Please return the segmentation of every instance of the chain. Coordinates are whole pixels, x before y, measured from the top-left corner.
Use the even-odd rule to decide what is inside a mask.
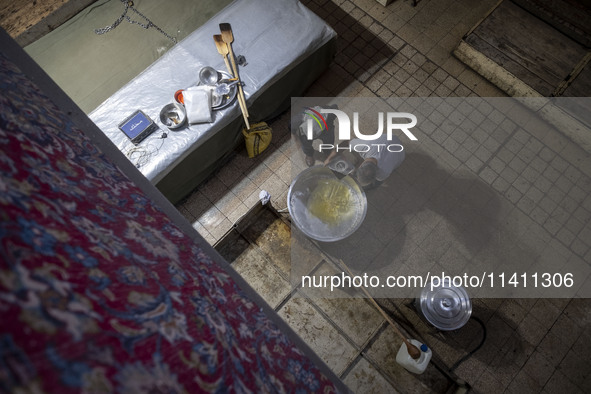
[[[121,16],[111,25],[103,28],[95,29],[95,34],[101,35],[106,33],[114,29],[125,19],[131,24],[135,24],[140,26],[145,29],[152,27],[176,44],[177,40],[165,32],[157,26],[149,19],[133,7],[133,1],[127,0],[121,0],[122,3],[124,3],[125,8]],[[147,23],[144,24],[140,22],[132,20],[127,14],[129,10],[133,11],[146,21]]]

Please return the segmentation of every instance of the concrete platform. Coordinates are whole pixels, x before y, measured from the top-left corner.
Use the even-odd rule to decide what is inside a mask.
[[[590,33],[568,23],[573,19],[554,21],[525,0],[512,1],[502,0],[479,22],[464,36],[453,52],[456,57],[509,95],[515,97],[586,97],[591,95],[591,51],[588,46]],[[561,108],[551,108],[540,113],[543,117],[586,150],[591,152],[591,132],[589,120],[570,111],[565,111]],[[567,10],[569,4],[562,4],[561,12],[565,15],[573,14],[576,10]],[[590,11],[581,12],[581,19],[586,20]]]

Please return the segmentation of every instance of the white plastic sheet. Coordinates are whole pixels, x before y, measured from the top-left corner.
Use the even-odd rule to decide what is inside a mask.
[[[159,114],[162,107],[173,101],[174,91],[198,84],[200,68],[210,66],[222,71],[226,71],[222,56],[217,52],[213,39],[213,34],[220,34],[219,23],[230,23],[234,34],[233,53],[245,56],[248,64],[239,70],[247,102],[252,102],[277,80],[286,74],[297,64],[336,36],[334,30],[307,8],[295,0],[238,0],[231,4],[170,50],[162,57],[92,112],[89,116],[124,154],[135,147],[118,128],[118,124],[135,110],[141,109],[157,123],[161,130],[168,133],[168,138],[160,140],[161,133],[157,131],[141,143],[149,157],[138,169],[155,184],[187,156],[211,136],[242,114],[236,101],[226,108],[214,111],[212,123],[196,124],[171,132],[159,121]],[[280,101],[286,97],[277,97]]]

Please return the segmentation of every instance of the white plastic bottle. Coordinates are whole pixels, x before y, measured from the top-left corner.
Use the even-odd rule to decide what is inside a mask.
[[[425,371],[432,356],[432,351],[427,346],[418,341],[413,339],[409,339],[409,342],[416,346],[420,351],[420,356],[418,359],[414,359],[409,355],[407,347],[405,343],[403,342],[397,354],[396,359],[397,363],[401,365],[410,372],[417,374],[421,374]]]

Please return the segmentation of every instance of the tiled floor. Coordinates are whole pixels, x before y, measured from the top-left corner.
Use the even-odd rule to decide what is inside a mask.
[[[510,245],[508,256],[547,262],[548,266],[564,261],[578,270],[579,278],[587,278],[591,269],[591,162],[589,154],[560,134],[547,129],[533,121],[523,124],[502,123],[487,133],[469,133],[439,129],[424,133],[420,148],[411,149],[404,164],[371,198],[390,191],[404,190],[392,211],[370,213],[377,216],[390,214],[402,217],[396,228],[380,232],[377,245],[386,257],[394,250],[406,267],[416,260],[433,260],[442,269],[500,257]],[[504,94],[453,57],[451,53],[463,35],[495,5],[497,0],[421,0],[414,9],[409,1],[398,0],[385,8],[373,0],[308,0],[303,2],[334,27],[339,35],[338,52],[332,67],[308,90],[309,97],[389,97],[394,96],[445,97],[496,97]],[[591,388],[591,304],[588,299],[506,298],[474,298],[474,314],[486,324],[488,334],[484,346],[452,373],[467,382],[477,392],[589,392]],[[267,273],[276,285],[262,295],[320,355],[335,372],[356,392],[440,392],[446,389],[442,373],[430,366],[432,376],[419,380],[399,368],[393,359],[400,343],[380,315],[363,299],[308,299],[292,296],[290,285],[280,270],[265,268],[266,260],[253,258],[254,263],[236,262],[236,269],[248,276],[249,269]],[[302,155],[290,142],[288,113],[271,122],[275,138],[269,149],[256,159],[248,159],[243,149],[231,161],[177,207],[211,245],[220,240],[249,209],[259,203],[260,190],[269,191],[274,208],[284,209],[293,171],[303,168]],[[380,301],[409,333],[430,343],[439,368],[447,369],[480,342],[482,331],[473,320],[456,332],[434,333],[406,304],[406,299]],[[489,217],[502,230],[489,245],[478,243],[480,224]],[[474,210],[470,221],[452,209],[457,202]],[[443,184],[450,193],[435,193]],[[586,279],[582,289],[589,289],[591,283]],[[425,179],[423,185],[410,179]],[[329,264],[319,269],[331,270]]]

